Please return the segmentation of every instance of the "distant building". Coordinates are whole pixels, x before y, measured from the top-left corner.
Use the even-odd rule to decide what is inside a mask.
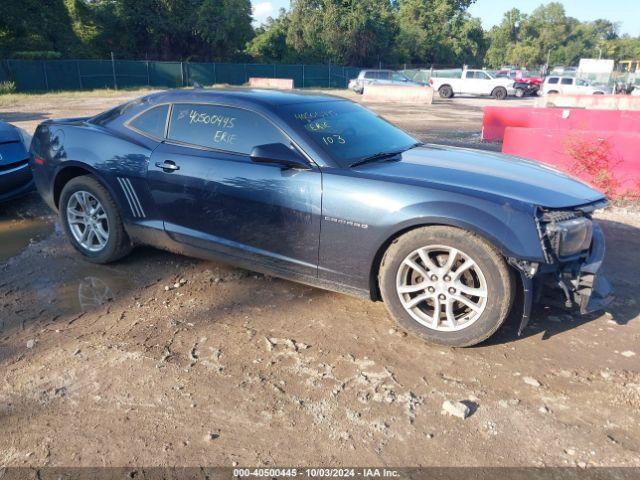
[[[623,72],[636,73],[636,72],[640,73],[640,60],[625,60],[619,61],[617,66],[617,70]]]

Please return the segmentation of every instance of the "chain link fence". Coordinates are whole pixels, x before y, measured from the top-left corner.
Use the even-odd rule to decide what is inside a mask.
[[[70,90],[85,90],[107,88],[117,89],[122,88],[147,87],[174,88],[192,86],[197,83],[203,86],[218,84],[243,85],[252,77],[283,78],[293,79],[295,88],[346,88],[350,79],[358,75],[360,68],[330,65],[278,64],[262,64],[204,63],[118,60],[2,60],[0,64],[0,81],[14,81],[17,92],[36,92]]]

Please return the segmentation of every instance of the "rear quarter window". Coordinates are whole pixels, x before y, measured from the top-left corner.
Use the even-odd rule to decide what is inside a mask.
[[[549,84],[557,84],[559,79],[557,78],[559,77],[550,77],[547,82]]]
[[[562,77],[561,84],[566,85],[572,85],[574,80],[573,78],[563,78]]]
[[[169,105],[162,105],[150,109],[137,116],[129,122],[129,127],[142,133],[160,139],[164,138],[167,116],[169,108]]]
[[[182,143],[221,150],[244,155],[249,155],[255,146],[274,143],[281,143],[288,145],[289,141],[284,134],[269,121],[257,113],[238,108],[213,105],[189,104],[175,104],[172,110],[168,135],[169,139]]]

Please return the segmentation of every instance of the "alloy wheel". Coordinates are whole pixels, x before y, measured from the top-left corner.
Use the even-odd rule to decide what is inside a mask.
[[[92,194],[86,191],[78,191],[69,197],[67,204],[66,215],[69,228],[76,241],[85,249],[92,252],[98,252],[105,248],[109,238],[109,221],[103,206],[97,198]]]
[[[438,331],[457,331],[467,328],[480,318],[487,305],[488,291],[486,279],[478,264],[467,254],[457,249],[442,245],[421,247],[409,254],[403,261],[398,270],[396,280],[396,289],[403,307],[414,320],[428,328]]]

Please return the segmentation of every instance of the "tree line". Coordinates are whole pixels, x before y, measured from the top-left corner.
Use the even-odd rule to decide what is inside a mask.
[[[292,0],[290,9],[254,28],[249,0],[4,0],[0,4],[0,56],[7,58],[105,58],[113,51],[117,58],[195,61],[226,61],[296,63],[332,63],[357,66],[398,65],[475,66],[499,67],[508,64],[532,67],[545,64],[575,65],[581,57],[625,59],[640,58],[640,38],[619,34],[617,24],[605,19],[584,23],[567,15],[561,3],[554,2],[542,5],[528,15],[515,8],[505,13],[502,22],[488,31],[484,30],[479,19],[468,14],[468,7],[476,0]]]

